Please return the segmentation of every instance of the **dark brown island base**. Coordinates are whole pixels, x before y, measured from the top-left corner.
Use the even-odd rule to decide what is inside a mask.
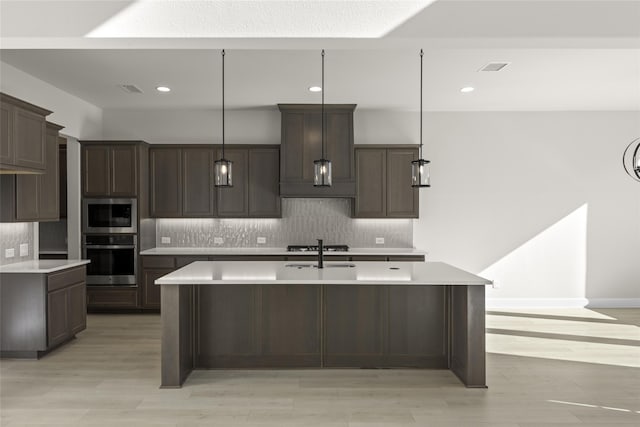
[[[485,369],[485,287],[490,281],[444,263],[434,262],[377,263],[373,262],[325,262],[325,268],[319,270],[314,262],[213,262],[201,261],[192,263],[157,280],[156,284],[161,286],[162,342],[161,388],[180,388],[194,369],[251,368],[416,368],[449,369],[468,387],[486,388]]]

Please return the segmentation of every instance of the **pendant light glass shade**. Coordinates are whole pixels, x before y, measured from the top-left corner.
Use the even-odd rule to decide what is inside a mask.
[[[332,180],[331,161],[326,159],[320,159],[314,161],[314,186],[332,186]]]
[[[217,187],[232,187],[232,161],[222,158],[215,161],[214,164],[214,185]]]
[[[232,187],[232,161],[225,158],[225,82],[225,49],[221,51],[222,58],[222,157],[214,162],[214,187]]]
[[[322,59],[322,109],[321,114],[322,118],[321,123],[321,158],[317,160],[314,160],[314,187],[330,187],[332,184],[332,176],[331,161],[325,158],[325,121],[324,98],[325,91],[324,74],[324,60],[325,52],[323,49],[321,53]]]
[[[623,154],[623,166],[628,175],[637,181],[640,181],[640,137],[630,143],[625,150]]]
[[[412,177],[411,186],[420,188],[425,187],[430,187],[430,161],[423,158],[423,95],[422,97],[423,89],[423,51],[421,48],[420,55],[420,136],[419,155],[419,159],[415,160],[411,162],[411,173]]]
[[[412,177],[412,187],[430,187],[430,161],[422,159],[418,159],[411,162]]]

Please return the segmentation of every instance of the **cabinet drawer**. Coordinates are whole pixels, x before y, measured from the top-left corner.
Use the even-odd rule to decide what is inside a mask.
[[[175,257],[171,256],[142,256],[142,266],[146,268],[175,268]]]
[[[74,268],[53,273],[47,275],[47,291],[51,292],[80,282],[84,282],[86,278],[86,269],[85,265],[80,267]]]
[[[178,256],[180,257],[176,257],[176,263],[175,267],[180,268],[192,263],[192,262],[199,261],[208,261],[208,257],[206,256]]]
[[[215,256],[210,256],[209,259],[211,261],[286,261],[286,257],[277,255],[217,255]]]
[[[388,260],[388,257],[384,255],[356,255],[351,257],[351,261],[357,262],[358,261],[381,261],[383,262]]]
[[[137,307],[137,289],[115,289],[111,288],[105,289],[88,288],[87,291],[87,305],[93,307],[116,308],[133,308]]]
[[[424,262],[425,260],[425,256],[423,255],[401,255],[403,256],[397,255],[399,256],[389,256],[389,261],[394,262],[394,261],[399,262],[397,261],[412,262]]]

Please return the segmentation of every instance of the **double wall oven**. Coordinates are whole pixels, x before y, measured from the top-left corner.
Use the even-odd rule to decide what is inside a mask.
[[[92,262],[87,266],[87,284],[94,286],[135,286],[136,282],[137,264],[137,199],[83,199],[82,215],[83,233],[82,247],[83,251],[83,258],[88,259]]]

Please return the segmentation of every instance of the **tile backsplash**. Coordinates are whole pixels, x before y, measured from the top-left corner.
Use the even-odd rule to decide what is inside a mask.
[[[0,223],[0,265],[10,264],[34,259],[34,223]],[[28,244],[28,255],[24,256],[20,256],[20,244]],[[13,249],[15,255],[10,258],[6,258],[6,250]]]
[[[282,198],[282,219],[224,219],[214,218],[192,219],[156,219],[156,247],[284,247],[291,244],[315,244],[317,239],[322,238],[326,244],[346,244],[352,247],[382,247],[409,248],[413,247],[413,219],[351,219],[351,199],[324,199]],[[264,237],[267,243],[261,244],[257,243],[258,237]],[[384,244],[376,244],[376,238],[384,238]],[[219,243],[221,237],[223,243]]]

